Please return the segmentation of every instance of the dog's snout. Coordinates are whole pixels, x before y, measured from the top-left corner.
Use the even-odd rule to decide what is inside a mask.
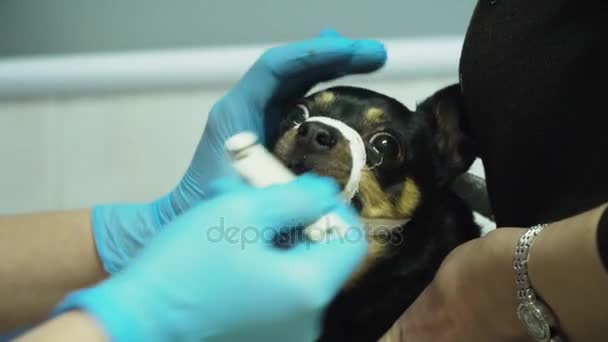
[[[298,127],[297,136],[298,142],[305,144],[318,151],[327,150],[331,149],[336,145],[338,132],[334,128],[319,122],[304,122]]]

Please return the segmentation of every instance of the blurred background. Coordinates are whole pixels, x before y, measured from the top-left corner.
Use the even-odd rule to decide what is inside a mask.
[[[0,2],[0,159],[2,174],[0,178],[0,214],[82,207],[104,202],[149,200],[169,190],[181,176],[189,162],[204,126],[208,110],[266,48],[286,42],[310,38],[329,26],[350,37],[382,39],[386,44],[389,55],[387,67],[375,74],[344,78],[321,87],[337,84],[365,86],[397,98],[410,107],[439,88],[458,79],[457,69],[461,43],[476,1],[398,0],[354,1],[231,0],[211,1],[111,0],[107,1],[79,0],[5,0]]]

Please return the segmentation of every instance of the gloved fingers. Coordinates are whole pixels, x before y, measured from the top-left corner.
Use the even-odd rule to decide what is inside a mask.
[[[351,40],[327,31],[319,37],[274,48],[266,51],[247,73],[239,83],[238,87],[244,93],[249,95],[261,111],[272,98],[279,98],[301,96],[318,82],[326,81],[342,75],[371,72],[383,66],[386,61],[386,51],[382,43],[374,40]]]
[[[329,66],[338,66],[346,72],[352,73],[369,72],[381,67],[386,61],[386,52],[382,43],[374,40],[353,40],[339,36],[328,35],[271,49],[264,54],[260,60],[260,68],[265,67],[275,75],[279,80],[307,75],[311,75],[311,80],[323,75],[314,75],[316,71],[325,69]]]
[[[293,269],[304,274],[310,274],[311,279],[306,280],[313,282],[312,286],[332,286],[341,287],[346,280],[362,261],[367,252],[368,244],[367,236],[363,224],[358,219],[353,209],[345,205],[339,205],[333,212],[338,214],[342,218],[349,228],[345,236],[334,235],[324,241],[316,242],[306,241],[295,246],[290,250],[277,252],[285,252],[284,260],[287,269]],[[320,284],[315,284],[315,278],[319,278]],[[325,288],[329,291],[333,291],[333,288]]]
[[[321,37],[341,37],[341,35],[339,33],[339,32],[332,28],[326,28],[321,31],[319,35]]]
[[[213,197],[224,194],[244,190],[251,189],[251,186],[245,182],[242,178],[238,177],[224,177],[213,181],[209,183],[207,187],[205,192],[209,197]]]

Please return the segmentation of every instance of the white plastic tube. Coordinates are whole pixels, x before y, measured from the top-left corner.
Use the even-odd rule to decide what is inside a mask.
[[[233,166],[236,170],[247,182],[256,187],[264,187],[276,184],[283,184],[292,181],[296,176],[270,153],[265,147],[258,143],[258,138],[253,132],[242,132],[231,137],[225,143],[225,147],[233,161]],[[330,234],[335,231],[340,237],[346,234],[348,227],[340,217],[333,213],[328,213],[313,223],[307,226],[304,230],[305,235],[311,240],[316,241],[322,241]]]

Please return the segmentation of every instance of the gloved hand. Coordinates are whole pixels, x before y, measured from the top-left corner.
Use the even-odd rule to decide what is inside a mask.
[[[81,309],[94,317],[110,338],[116,341],[198,341],[203,340],[228,341],[312,341],[318,336],[322,312],[360,262],[367,250],[367,242],[354,212],[339,199],[339,188],[333,180],[305,174],[287,184],[254,190],[238,181],[216,181],[210,190],[218,195],[201,203],[176,219],[157,235],[125,269],[97,286],[70,294],[58,308],[57,313],[72,309]],[[291,249],[279,249],[268,243],[273,233],[287,226],[309,223],[330,211],[336,211],[350,227],[350,233],[344,239],[334,239],[320,243],[302,243]]]
[[[282,106],[288,101],[303,96],[317,83],[334,79],[344,75],[374,71],[386,62],[386,51],[380,42],[365,40],[352,40],[341,37],[334,31],[326,30],[319,37],[309,40],[267,50],[244,76],[211,110],[206,127],[191,163],[178,185],[165,196],[149,204],[118,204],[94,207],[93,212],[93,227],[97,249],[106,271],[115,273],[162,227],[187,210],[207,195],[206,187],[209,182],[219,177],[234,175],[224,150],[224,141],[237,132],[251,130],[261,137],[272,137],[276,132]]]

